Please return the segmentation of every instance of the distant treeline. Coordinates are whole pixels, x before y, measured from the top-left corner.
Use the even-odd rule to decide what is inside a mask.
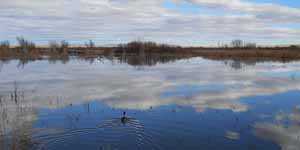
[[[18,45],[12,47],[8,41],[4,41],[0,43],[0,59],[40,59],[46,57],[50,59],[68,59],[68,57],[72,55],[84,57],[88,57],[120,55],[135,55],[139,56],[150,55],[169,55],[192,56],[199,56],[211,58],[235,58],[244,58],[248,57],[279,59],[300,59],[300,46],[294,45],[283,47],[261,47],[256,45],[256,43],[246,42],[239,40],[234,40],[228,44],[219,45],[218,47],[184,47],[172,45],[163,44],[159,44],[154,42],[148,42],[136,41],[130,42],[126,44],[121,44],[117,46],[111,47],[97,47],[94,42],[90,40],[84,43],[83,46],[72,46],[66,41],[50,41],[47,47],[39,47],[33,42],[22,37],[17,37],[17,41]]]
[[[82,55],[89,56],[93,54],[93,55],[97,55],[109,53],[113,49],[110,47],[95,47],[95,46],[94,42],[90,40],[84,44],[85,45],[80,47],[70,46],[70,45],[67,41],[63,40],[64,41],[49,41],[49,43],[47,47],[36,46],[36,44],[22,37],[17,37],[17,46],[10,46],[10,43],[7,41],[0,42],[0,58],[5,59],[5,58],[9,59],[13,58],[26,59],[36,59],[41,58],[45,56],[49,56],[49,59],[54,58],[63,58],[67,57],[71,55]]]
[[[158,44],[154,42],[148,41],[150,42],[135,41],[125,44],[121,44],[117,47],[115,48],[115,52],[120,52],[135,53],[159,53],[163,52],[166,53],[170,53],[175,52],[180,53],[184,52],[182,47],[178,46],[169,45],[165,44]]]

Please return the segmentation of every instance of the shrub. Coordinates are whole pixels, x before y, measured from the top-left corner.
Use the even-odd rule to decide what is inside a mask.
[[[9,41],[4,41],[0,42],[0,49],[3,50],[8,50],[10,48],[10,44]]]
[[[70,44],[66,41],[65,40],[61,41],[61,48],[64,49],[68,49],[69,45]]]
[[[68,53],[69,43],[66,41],[64,40],[59,43],[56,41],[50,41],[49,44],[49,48],[51,53],[58,54],[66,54]]]
[[[256,48],[257,47],[256,43],[247,43],[243,46],[246,48]]]
[[[239,39],[235,40],[234,39],[231,43],[231,46],[234,48],[239,48],[243,47],[243,41]]]
[[[31,51],[36,49],[36,47],[34,43],[25,39],[26,38],[21,37],[17,37],[17,42],[18,40],[19,47],[22,52],[27,53]]]
[[[89,40],[89,41],[85,43],[85,47],[90,48],[94,48],[95,47],[95,43],[91,40]]]
[[[49,41],[49,48],[51,52],[56,52],[57,50],[58,48],[59,50],[60,45],[55,41]]]

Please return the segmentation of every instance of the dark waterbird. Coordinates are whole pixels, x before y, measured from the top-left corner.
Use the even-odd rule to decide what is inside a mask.
[[[126,124],[130,119],[130,118],[126,116],[126,112],[124,110],[123,115],[121,118],[121,122],[124,124]]]

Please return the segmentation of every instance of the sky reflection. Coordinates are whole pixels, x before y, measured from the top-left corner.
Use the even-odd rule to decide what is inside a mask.
[[[8,133],[12,131],[18,131],[24,123],[34,124],[31,130],[26,129],[26,134],[44,135],[39,129],[46,129],[45,134],[49,132],[60,135],[70,135],[66,131],[75,131],[83,129],[92,129],[92,135],[101,132],[110,132],[107,128],[103,129],[97,126],[115,117],[119,117],[122,111],[128,111],[130,116],[134,118],[133,127],[144,127],[142,128],[130,128],[114,122],[109,122],[117,126],[109,126],[109,128],[117,127],[123,130],[122,134],[130,134],[132,130],[137,130],[143,134],[154,136],[158,139],[166,142],[165,144],[159,143],[161,147],[173,149],[175,148],[167,144],[174,143],[171,138],[175,133],[187,139],[177,139],[184,146],[178,149],[189,147],[193,149],[199,148],[199,143],[191,139],[196,138],[202,139],[204,147],[207,148],[218,143],[225,145],[229,148],[244,148],[245,146],[276,149],[280,147],[287,150],[299,148],[298,140],[299,110],[300,103],[296,100],[300,95],[300,77],[287,75],[286,72],[300,72],[300,62],[295,62],[287,64],[277,63],[261,63],[236,70],[219,61],[212,61],[199,58],[180,60],[173,63],[161,64],[151,67],[138,68],[125,64],[113,64],[109,61],[94,61],[92,64],[72,58],[67,64],[50,64],[44,60],[34,62],[18,69],[16,60],[3,65],[0,74],[0,80],[1,120],[7,121],[1,123],[3,133]],[[119,143],[125,145],[136,140],[134,135],[127,140]],[[158,137],[148,131],[167,131]],[[110,142],[103,142],[102,147],[119,147],[115,145],[105,145]],[[233,141],[240,141],[235,147],[231,147]],[[78,137],[92,136],[84,132]],[[55,144],[53,149],[64,148]],[[174,131],[178,128],[182,128],[187,131]],[[108,136],[116,136],[112,133],[104,133]],[[191,133],[203,133],[203,135],[191,135]],[[210,141],[210,137],[216,139],[216,141]],[[75,139],[68,139],[71,144]],[[149,148],[154,145],[145,145]],[[249,145],[244,143],[249,140]],[[167,123],[163,123],[165,119],[167,119]],[[158,141],[150,141],[154,144]],[[183,127],[178,126],[179,122]],[[16,96],[18,100],[14,101]]]
[[[247,111],[247,105],[240,103],[239,99],[243,97],[259,95],[270,95],[287,91],[300,89],[299,78],[296,76],[279,76],[265,75],[269,73],[279,74],[288,70],[295,72],[299,70],[300,64],[286,65],[280,69],[277,64],[259,64],[248,69],[236,70],[230,68],[226,66],[221,62],[210,61],[199,58],[195,58],[190,60],[180,61],[174,64],[162,64],[155,67],[145,68],[142,70],[131,67],[125,64],[119,65],[113,65],[109,62],[96,62],[92,64],[76,60],[72,60],[67,65],[55,64],[50,64],[46,61],[40,61],[30,64],[22,69],[16,67],[14,62],[8,64],[4,66],[0,75],[0,92],[2,96],[8,98],[13,89],[13,82],[17,82],[20,90],[25,93],[27,100],[32,101],[36,107],[57,107],[55,102],[58,98],[61,106],[67,105],[71,103],[76,104],[82,103],[93,100],[98,100],[116,108],[139,109],[141,110],[170,104],[189,105],[193,106],[197,111],[202,111],[207,108],[224,109],[229,109],[233,111]]]

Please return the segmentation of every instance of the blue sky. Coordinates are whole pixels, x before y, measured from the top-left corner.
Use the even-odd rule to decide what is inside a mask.
[[[204,7],[200,7],[202,6],[192,4],[190,3],[185,3],[177,4],[175,3],[171,0],[165,0],[164,2],[164,6],[165,6],[168,8],[177,8],[182,10],[182,13],[194,13],[194,14],[206,12],[202,10],[205,10],[209,12],[210,15],[222,15],[222,13],[226,13],[226,12],[222,10],[218,10],[216,9],[212,11],[209,11],[211,9],[207,9]],[[290,7],[299,8],[300,8],[300,1],[298,0],[261,0],[248,0],[248,2],[258,3],[268,3],[277,4]]]
[[[12,0],[10,1],[2,1],[0,5],[0,41],[8,40],[15,44],[15,36],[22,36],[35,42],[42,45],[46,45],[50,40],[67,40],[74,44],[82,44],[89,39],[93,40],[99,45],[109,45],[127,42],[138,39],[155,41],[156,42],[183,45],[190,45],[194,46],[203,45],[208,46],[220,43],[227,43],[237,38],[263,45],[300,44],[300,1],[296,0],[196,0],[103,0],[42,0]]]
[[[299,8],[300,6],[300,1],[298,0],[249,0],[249,2],[264,3],[273,3],[277,4],[282,5],[293,7],[295,7]]]

